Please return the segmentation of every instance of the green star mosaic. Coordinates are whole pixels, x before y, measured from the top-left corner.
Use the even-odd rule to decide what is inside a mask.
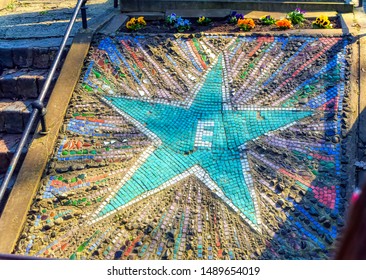
[[[135,119],[156,135],[163,142],[120,189],[98,215],[102,216],[126,204],[139,196],[160,186],[195,165],[201,166],[222,190],[227,198],[253,223],[257,223],[256,214],[252,198],[248,190],[247,181],[243,173],[243,167],[240,160],[240,147],[247,142],[260,136],[311,115],[313,111],[295,109],[285,110],[266,110],[250,109],[241,111],[225,110],[223,104],[223,94],[222,90],[223,80],[222,57],[220,56],[216,64],[209,73],[193,102],[188,108],[117,97],[106,97],[109,102]],[[207,136],[202,140],[210,146],[195,146],[195,138],[198,132],[198,122],[210,122],[208,128],[213,130],[212,136]],[[203,125],[203,130],[207,129]]]

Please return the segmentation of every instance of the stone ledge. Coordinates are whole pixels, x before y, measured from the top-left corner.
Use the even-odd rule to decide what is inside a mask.
[[[225,1],[182,1],[160,0],[152,1],[146,0],[130,1],[120,0],[121,12],[137,12],[141,11],[150,12],[164,12],[167,10],[194,9],[199,10],[222,9],[231,10],[250,10],[273,11],[283,11],[285,10],[290,11],[299,8],[309,11],[326,11],[349,12],[353,12],[353,5],[335,1],[331,2],[310,2],[304,1],[300,2],[270,1]]]

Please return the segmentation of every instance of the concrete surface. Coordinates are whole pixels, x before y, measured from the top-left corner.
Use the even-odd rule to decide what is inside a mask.
[[[28,0],[26,1],[14,1],[14,9],[5,9],[0,12],[0,48],[9,47],[27,46],[38,47],[58,47],[61,41],[74,8],[76,4],[76,0],[58,1],[51,0],[45,1]],[[99,20],[108,11],[113,11],[113,0],[89,0],[87,4],[87,14],[89,26]],[[81,16],[79,16],[71,34],[71,39],[81,26]]]

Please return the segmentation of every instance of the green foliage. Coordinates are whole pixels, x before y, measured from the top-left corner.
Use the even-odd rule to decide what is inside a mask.
[[[211,23],[212,21],[211,19],[204,16],[202,16],[198,18],[197,23],[201,25],[207,25]]]
[[[13,1],[9,3],[5,8],[6,10],[10,11],[14,11],[16,8],[16,3]]]
[[[261,24],[266,25],[272,25],[277,21],[274,18],[269,15],[268,15],[261,17],[259,20]]]
[[[303,22],[304,22],[305,19],[304,14],[307,13],[299,8],[297,8],[297,9],[287,14],[287,19],[289,19],[290,20],[292,24],[299,24]]]

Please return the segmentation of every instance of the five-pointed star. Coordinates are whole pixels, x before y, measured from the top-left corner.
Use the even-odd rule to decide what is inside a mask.
[[[260,223],[253,185],[248,163],[241,148],[245,143],[269,132],[283,127],[312,114],[314,112],[290,108],[248,108],[244,110],[235,110],[229,109],[223,100],[223,70],[221,55],[216,63],[212,66],[205,76],[204,82],[194,98],[193,102],[187,107],[146,101],[122,97],[106,97],[107,102],[123,115],[128,117],[158,143],[142,155],[137,165],[131,169],[106,201],[98,210],[94,217],[98,220],[117,211],[170,185],[189,175],[194,174],[221,197],[230,207],[236,211],[254,228]]]

